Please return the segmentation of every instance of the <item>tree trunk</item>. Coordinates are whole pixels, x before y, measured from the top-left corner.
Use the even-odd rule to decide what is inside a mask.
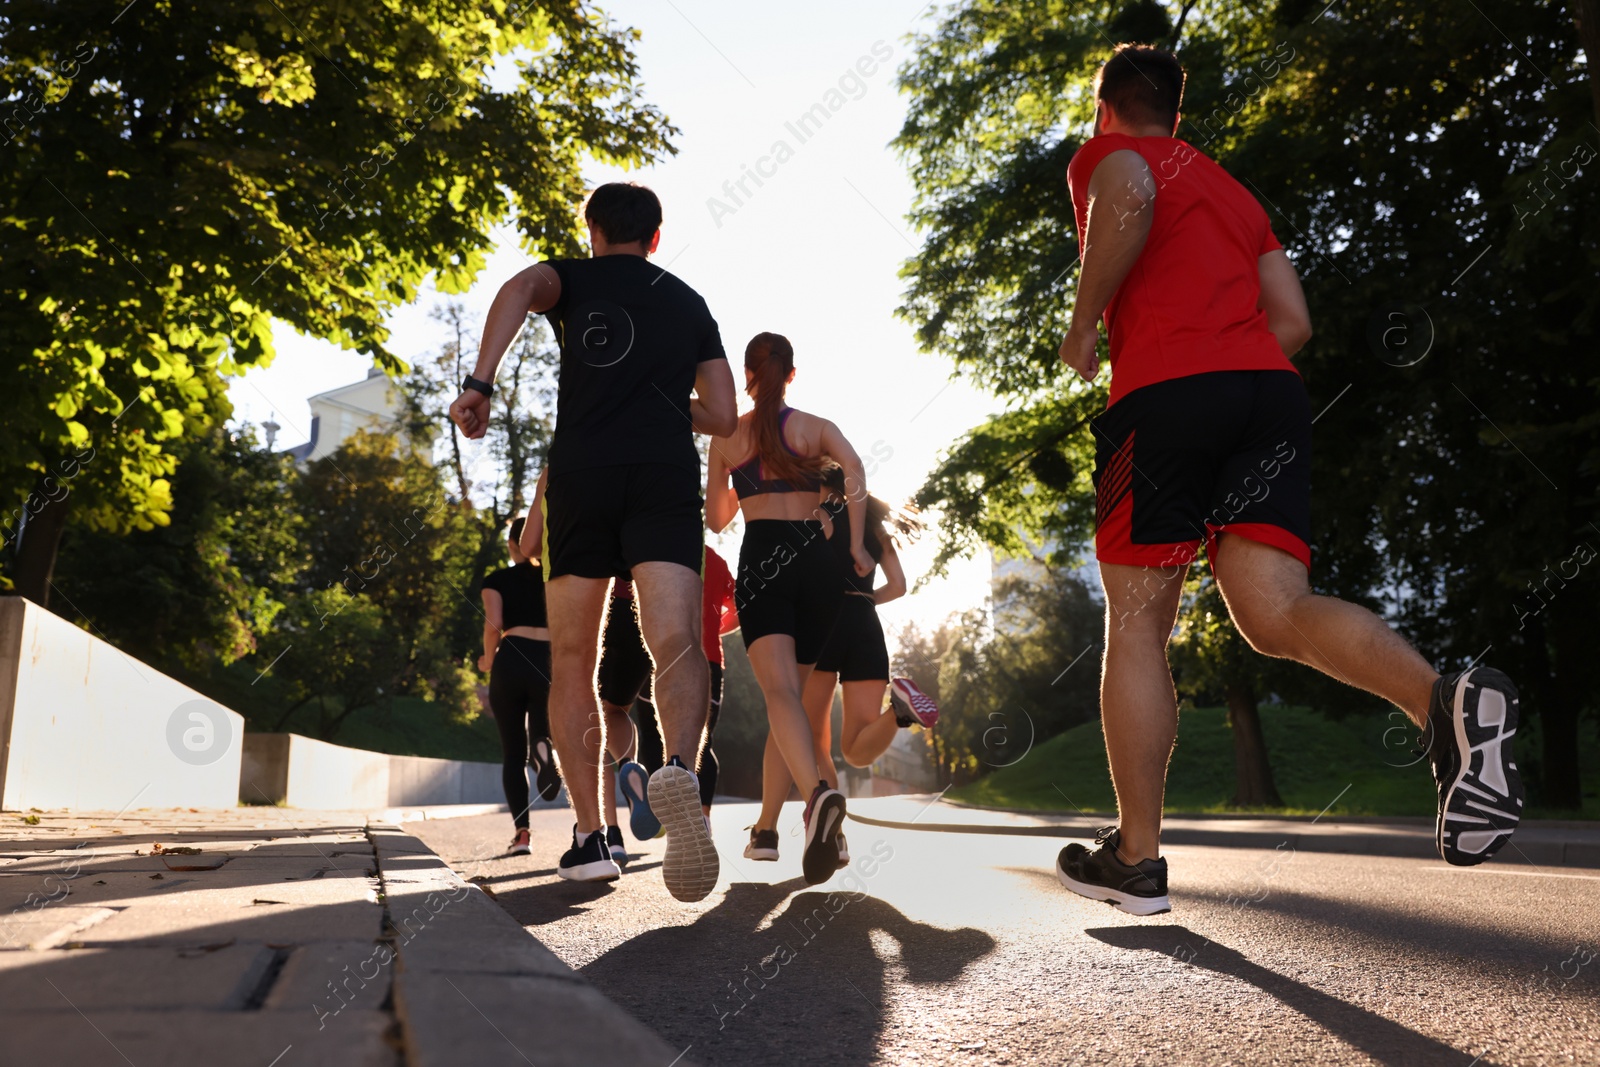
[[[14,567],[14,579],[17,593],[43,607],[48,607],[54,567],[68,512],[67,499],[48,500],[43,507],[28,518],[17,546]],[[43,498],[42,487],[39,495]]]
[[[1575,0],[1572,9],[1580,44],[1586,56],[1596,124],[1600,124],[1600,0]]]
[[[1550,606],[1549,641],[1554,657],[1554,672],[1550,691],[1552,699],[1539,709],[1543,726],[1543,767],[1542,782],[1545,802],[1554,807],[1576,809],[1582,807],[1582,790],[1579,757],[1579,713],[1588,696],[1584,682],[1587,660],[1592,654],[1592,636],[1595,622],[1589,583],[1574,584],[1554,594]]]
[[[1283,803],[1275,785],[1266,747],[1253,686],[1248,682],[1233,681],[1226,685],[1228,719],[1233,736],[1236,774],[1236,789],[1232,804],[1244,807],[1281,807]]]

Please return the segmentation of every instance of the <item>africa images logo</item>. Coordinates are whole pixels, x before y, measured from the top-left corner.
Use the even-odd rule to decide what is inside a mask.
[[[577,348],[584,363],[592,367],[603,368],[617,364],[629,354],[635,339],[634,325],[627,311],[619,305],[607,300],[594,300],[585,303],[574,312],[569,329],[576,332]]]
[[[233,727],[227,712],[213,701],[196,699],[179,704],[169,717],[166,729],[166,737],[169,748],[180,761],[195,766],[204,766],[219,761],[231,748]]]

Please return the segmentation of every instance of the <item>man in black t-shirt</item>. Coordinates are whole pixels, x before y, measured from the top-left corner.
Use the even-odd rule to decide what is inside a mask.
[[[488,422],[490,384],[501,359],[531,311],[547,315],[562,350],[557,415],[544,496],[546,594],[552,645],[551,727],[577,820],[574,844],[557,867],[562,878],[606,881],[620,874],[606,847],[599,803],[600,739],[590,727],[599,711],[593,682],[600,624],[612,578],[633,577],[643,634],[655,666],[655,690],[670,762],[650,778],[650,804],[669,832],[663,874],[670,892],[681,900],[701,900],[714,887],[719,863],[701,815],[695,769],[708,711],[709,674],[699,641],[703,523],[700,464],[692,433],[731,434],[737,419],[735,386],[714,320],[702,298],[678,278],[647,262],[659,243],[660,205],[653,192],[637,184],[611,183],[596,189],[585,206],[593,258],[549,261],[524,270],[500,289],[487,316],[479,359],[449,415],[469,438],[481,437]]]

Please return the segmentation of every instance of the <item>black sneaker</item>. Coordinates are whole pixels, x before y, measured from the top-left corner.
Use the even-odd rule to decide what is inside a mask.
[[[1452,865],[1474,865],[1485,861],[1510,840],[1523,812],[1524,792],[1512,747],[1518,723],[1518,692],[1510,680],[1500,671],[1482,667],[1440,677],[1434,687],[1428,725],[1423,741],[1439,791],[1435,841],[1442,857]]]
[[[779,857],[779,837],[776,830],[762,830],[751,827],[751,838],[743,853],[746,859],[761,861],[776,861]]]
[[[557,868],[558,875],[564,879],[582,882],[601,882],[615,880],[620,877],[621,871],[609,849],[604,831],[596,830],[587,835],[580,844],[577,840],[577,829],[574,825],[574,845],[562,855]]]
[[[547,801],[556,800],[561,788],[561,777],[557,767],[551,742],[546,736],[535,739],[531,747],[530,762],[535,771],[535,783],[538,796]]]
[[[629,860],[621,830],[619,826],[607,826],[605,835],[609,851],[613,859],[619,864],[624,864]]]
[[[1128,913],[1144,916],[1171,911],[1167,890],[1167,865],[1164,859],[1146,860],[1132,866],[1121,861],[1116,850],[1120,840],[1120,831],[1115,827],[1105,827],[1096,834],[1096,848],[1092,850],[1077,841],[1060,850],[1056,864],[1056,876],[1063,886],[1083,896],[1110,904]]]
[[[805,808],[805,847],[802,859],[803,874],[807,884],[818,884],[827,880],[839,869],[839,835],[846,816],[845,798],[820,780]]]

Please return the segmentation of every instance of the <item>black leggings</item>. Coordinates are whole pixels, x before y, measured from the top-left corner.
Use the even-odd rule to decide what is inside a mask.
[[[503,638],[494,658],[490,676],[489,693],[490,706],[500,734],[503,755],[502,772],[503,788],[517,828],[528,828],[530,795],[528,772],[530,739],[546,738],[550,735],[547,706],[550,686],[550,644],[546,641],[508,635]]]
[[[711,807],[718,776],[718,763],[712,747],[713,734],[718,721],[723,690],[723,664],[709,663],[711,680],[709,714],[700,756],[698,778],[702,806]],[[640,711],[638,718],[638,762],[650,773],[663,766],[665,761],[664,745],[654,705],[648,699],[640,698],[638,704]]]

